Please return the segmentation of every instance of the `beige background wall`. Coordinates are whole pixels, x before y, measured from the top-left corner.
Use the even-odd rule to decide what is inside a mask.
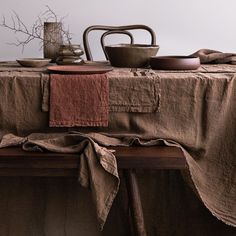
[[[19,1],[15,0],[0,0],[0,15],[4,15],[10,21],[11,10],[15,10],[26,24],[30,26],[36,18],[39,13],[45,11],[45,5],[49,5],[59,16],[63,16],[67,15],[65,22],[70,28],[70,30],[73,34],[73,43],[82,43],[82,33],[84,29],[90,25],[97,24],[102,24],[119,25],[140,23],[148,25],[154,29],[157,35],[157,40],[161,48],[158,54],[163,55],[177,54],[186,55],[201,48],[206,48],[217,49],[226,52],[236,52],[236,31],[234,25],[236,21],[236,13],[235,15],[236,4],[235,0],[142,0],[60,0],[23,0]],[[14,42],[15,37],[14,33],[6,29],[0,27],[0,60],[5,60],[14,59],[22,57],[41,57],[43,52],[39,50],[38,42],[36,41],[28,45],[22,54],[21,48],[6,44],[8,42]],[[149,37],[145,34],[137,34],[138,38],[137,42],[145,42]],[[101,59],[101,53],[98,49],[94,48],[96,59]],[[98,43],[93,40],[97,35],[91,35],[92,40],[94,45]]]

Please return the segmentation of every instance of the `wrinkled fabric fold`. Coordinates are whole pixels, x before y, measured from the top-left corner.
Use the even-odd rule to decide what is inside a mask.
[[[118,175],[116,159],[113,153],[107,149],[98,145],[87,135],[76,132],[72,133],[42,134],[38,133],[32,134],[26,137],[21,137],[10,134],[4,136],[0,144],[0,148],[12,146],[22,146],[23,149],[27,151],[38,151],[42,152],[45,150],[61,153],[78,153],[78,180],[81,185],[90,189],[94,203],[96,208],[96,212],[100,229],[102,229],[106,221],[110,209],[119,189],[119,177]]]
[[[226,63],[232,64],[236,64],[236,53],[224,53],[219,51],[208,49],[201,49],[199,50],[189,56],[199,57],[200,59],[201,64],[210,64],[208,63],[215,64],[228,64]]]
[[[109,73],[110,88],[109,101],[109,112],[131,112],[150,113],[159,111],[160,95],[160,89],[158,76],[154,74],[146,74],[148,75],[141,74],[134,76],[132,72],[115,70],[111,73]]]

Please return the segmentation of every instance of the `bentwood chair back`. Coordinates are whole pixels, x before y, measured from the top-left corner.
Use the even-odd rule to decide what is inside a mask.
[[[127,35],[130,39],[130,43],[133,44],[134,42],[134,38],[131,32],[129,31],[134,30],[144,30],[150,33],[151,37],[151,44],[154,45],[156,44],[156,36],[154,31],[149,27],[145,25],[131,25],[117,26],[97,25],[92,25],[85,30],[83,34],[83,43],[86,56],[87,60],[89,61],[93,61],[93,59],[90,47],[89,40],[89,33],[92,31],[104,31],[104,32],[101,36],[100,43],[101,41],[101,46],[105,55],[106,59],[108,59],[108,58],[105,51],[105,37],[112,34],[122,34]]]

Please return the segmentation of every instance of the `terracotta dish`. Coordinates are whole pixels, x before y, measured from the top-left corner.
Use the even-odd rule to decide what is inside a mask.
[[[105,51],[112,66],[119,67],[126,67],[133,68],[144,67],[148,66],[150,57],[155,56],[159,50],[159,46],[157,45],[136,44],[119,44],[115,45],[105,46]]]
[[[16,61],[21,65],[25,67],[43,67],[47,65],[48,65],[51,60],[52,59],[44,58],[24,58],[22,59],[17,59]]]
[[[163,70],[194,70],[200,67],[200,60],[198,57],[182,56],[161,56],[159,57],[151,57],[150,60],[150,65],[152,69]]]
[[[65,65],[63,66],[50,66],[47,68],[50,72],[60,74],[99,74],[106,73],[112,70],[113,68],[109,66],[102,66],[84,65],[74,65],[68,66],[70,65]]]

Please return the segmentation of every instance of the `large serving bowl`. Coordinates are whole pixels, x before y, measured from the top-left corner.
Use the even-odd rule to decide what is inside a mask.
[[[151,57],[156,55],[159,49],[158,45],[135,44],[134,44],[117,44],[115,45],[105,46],[105,50],[109,60],[112,66],[119,67],[125,67],[134,68],[145,67],[149,65],[150,56]]]

